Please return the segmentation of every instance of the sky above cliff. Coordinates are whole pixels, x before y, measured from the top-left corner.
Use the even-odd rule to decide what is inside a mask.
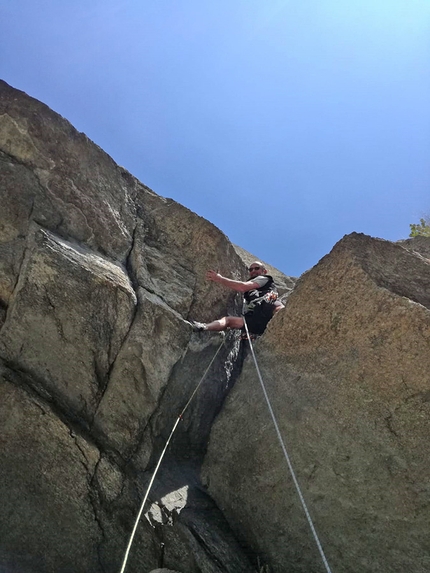
[[[172,198],[214,223],[237,244],[290,275],[297,276],[318,262],[344,234],[355,231],[391,240],[407,238],[410,224],[430,213],[430,8],[429,0],[211,0],[0,0],[0,77],[60,113],[159,195]]]

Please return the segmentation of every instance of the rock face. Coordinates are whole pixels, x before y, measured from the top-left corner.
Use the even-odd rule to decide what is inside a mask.
[[[428,439],[430,432],[430,263],[428,256],[430,239],[409,241],[403,246],[357,234],[344,237],[316,266],[301,277],[283,312],[271,322],[265,335],[255,346],[256,355],[291,460],[331,568],[338,573],[402,572],[424,573],[430,570],[430,464]],[[324,571],[323,567],[269,416],[253,363],[248,359],[212,430],[203,472],[205,483],[239,538],[243,539],[270,564],[274,573]]]
[[[213,335],[192,333],[187,319],[207,320],[237,310],[240,301],[233,295],[204,281],[205,270],[214,266],[237,279],[245,277],[245,264],[226,237],[210,223],[171,200],[161,198],[112,161],[109,156],[44,105],[0,81],[0,437],[2,448],[0,491],[0,570],[10,573],[93,572],[107,573],[119,571],[140,502],[172,426],[223,340]],[[185,414],[151,494],[148,516],[141,521],[126,571],[144,573],[162,567],[193,573],[246,572],[255,569],[215,505],[202,488],[197,475],[213,420],[236,376],[238,337],[228,336],[206,377],[204,390],[198,394]]]
[[[206,320],[238,311],[241,298],[204,279],[206,269],[216,267],[224,274],[242,280],[250,261],[257,258],[235,246],[213,225],[171,200],[156,196],[65,120],[40,103],[0,81],[0,430],[1,454],[0,571],[7,573],[119,573],[138,509],[171,429],[205,372],[203,384],[181,420],[154,483],[127,564],[126,573],[294,573],[323,571],[258,386],[252,362],[247,357],[234,332],[225,336],[192,333],[187,320]],[[430,241],[420,238],[395,244],[355,234],[345,237],[323,260],[297,282],[271,268],[287,304],[254,347],[293,463],[328,558],[336,573],[404,572],[421,573],[429,571],[429,384]]]

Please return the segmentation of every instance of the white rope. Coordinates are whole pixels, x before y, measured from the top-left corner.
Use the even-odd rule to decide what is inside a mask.
[[[179,415],[167,440],[158,462],[154,471],[138,513],[130,538],[125,554],[120,573],[124,573],[128,559],[130,551],[140,519],[150,491],[163,458],[173,435],[179,423],[198,390],[206,376],[215,359],[224,343],[224,337],[221,343],[192,394],[185,406]]]
[[[286,460],[295,486],[312,533],[327,573],[332,573],[328,563],[309,512],[297,479],[284,442],[270,401],[264,384],[256,358],[245,317],[243,319],[248,340],[258,376],[274,426]]]

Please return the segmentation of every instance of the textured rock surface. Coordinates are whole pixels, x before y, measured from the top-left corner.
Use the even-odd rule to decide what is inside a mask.
[[[217,336],[192,334],[186,319],[209,319],[235,310],[240,300],[204,280],[205,271],[213,266],[238,279],[245,276],[245,264],[225,236],[211,224],[171,200],[161,198],[114,163],[110,157],[46,106],[0,81],[0,433],[3,453],[0,486],[0,570],[10,573],[93,572],[107,573],[119,571],[132,526],[154,466],[178,415],[222,341]],[[189,573],[246,573],[254,568],[212,500],[201,488],[197,471],[205,451],[211,424],[234,380],[238,344],[235,336],[228,336],[206,378],[204,390],[197,395],[181,422],[168,454],[169,470],[156,479],[149,506],[157,508],[163,517],[141,520],[126,571],[144,573],[161,566]],[[172,503],[187,488],[186,506],[179,511]]]
[[[179,573],[170,569],[167,569],[163,568],[161,569],[156,569],[150,572],[151,573]]]
[[[172,571],[190,573],[294,573],[323,571],[271,424],[249,358],[235,387],[245,353],[232,333],[222,345],[218,335],[192,333],[186,319],[208,320],[238,310],[241,298],[204,279],[205,269],[215,267],[228,276],[246,278],[246,266],[256,257],[235,246],[213,225],[171,200],[156,196],[62,118],[40,103],[0,81],[0,440],[2,448],[0,491],[0,571],[10,573],[118,573],[142,497],[170,431],[217,349],[221,348],[201,388],[180,423],[156,479],[128,561],[127,573]],[[287,300],[287,308],[276,316],[255,347],[299,479],[334,572],[402,572],[421,573],[429,571],[429,452],[430,240],[419,238],[395,244],[354,234],[345,238],[292,288],[295,282],[269,266]],[[208,489],[200,482],[200,470],[211,432],[211,444],[202,473]]]
[[[136,296],[127,276],[120,267],[36,227],[33,233],[29,232],[26,252],[6,321],[1,332],[0,347],[3,357],[10,362],[16,363],[44,381],[45,388],[61,402],[83,418],[89,420],[93,417],[97,401],[105,386],[109,371],[116,358],[132,322],[136,303]]]
[[[116,571],[124,553],[124,530],[132,526],[131,506],[139,502],[138,482],[128,479],[119,467],[101,452],[79,425],[74,425],[60,415],[54,403],[32,389],[34,380],[3,365],[0,367],[2,471],[0,486],[2,509],[0,516],[0,570],[15,573],[29,573],[49,571]],[[159,550],[154,542],[152,528],[146,523],[142,523],[131,560],[130,570],[142,570],[142,564],[157,565]]]
[[[425,258],[430,259],[430,243],[428,237],[420,236],[400,241],[396,243],[411,251],[421,255]]]
[[[338,573],[404,572],[423,573],[430,570],[430,502],[428,441],[430,423],[430,261],[419,254],[430,248],[430,240],[409,241],[406,249],[399,245],[353,233],[341,241],[312,269],[303,275],[289,298],[286,310],[273,320],[264,336],[256,345],[257,358],[294,467],[332,569]],[[208,488],[237,534],[251,544],[255,552],[265,557],[275,573],[322,571],[323,565],[318,554],[269,416],[253,365],[249,359],[213,428],[202,474]]]

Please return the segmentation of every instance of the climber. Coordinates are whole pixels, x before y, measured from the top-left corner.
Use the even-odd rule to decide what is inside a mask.
[[[192,324],[194,331],[223,331],[229,329],[244,329],[244,318],[246,322],[249,332],[255,335],[259,335],[263,333],[268,323],[275,313],[285,307],[278,299],[278,294],[272,277],[267,275],[267,271],[261,262],[255,260],[248,269],[250,276],[247,281],[239,281],[227,278],[210,269],[206,274],[206,279],[220,284],[235,291],[244,293],[244,308],[243,317],[227,316],[209,323],[193,322]]]

